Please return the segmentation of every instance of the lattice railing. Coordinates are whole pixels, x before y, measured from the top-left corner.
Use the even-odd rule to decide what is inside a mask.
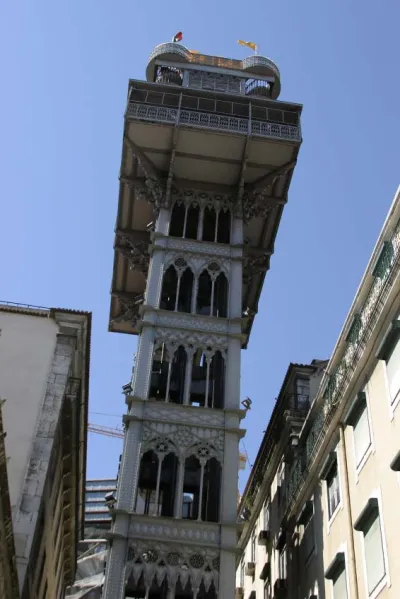
[[[236,133],[245,134],[249,133],[249,119],[191,110],[181,110],[159,106],[154,106],[132,102],[128,104],[127,113],[127,117],[140,120],[161,122],[164,123],[177,123],[186,125]],[[301,141],[301,135],[299,127],[282,124],[251,120],[251,133],[258,136],[275,138],[296,141]]]
[[[346,344],[339,363],[331,375],[325,392],[311,428],[306,438],[304,451],[294,465],[290,475],[287,508],[289,510],[298,497],[311,467],[314,462],[333,417],[346,392],[351,381],[355,370],[384,306],[392,285],[399,275],[400,267],[400,221],[399,221],[390,240],[385,243],[373,272],[374,279],[363,305],[358,314],[354,315],[353,322],[346,339]]]

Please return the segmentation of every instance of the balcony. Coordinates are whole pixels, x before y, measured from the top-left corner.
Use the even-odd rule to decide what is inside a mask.
[[[255,136],[301,142],[301,136],[300,127],[287,124],[283,124],[251,119],[199,111],[193,110],[180,110],[176,108],[170,108],[163,106],[157,106],[134,102],[129,102],[125,118],[156,123],[173,124],[214,130],[245,135],[251,134]]]

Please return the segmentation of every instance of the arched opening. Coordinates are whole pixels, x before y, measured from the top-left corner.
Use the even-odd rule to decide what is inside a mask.
[[[151,378],[150,382],[149,399],[160,401],[164,401],[167,395],[168,375],[170,365],[167,350],[165,344],[156,347],[154,354]]]
[[[199,459],[192,455],[185,459],[182,505],[182,518],[187,519],[192,519],[197,520],[199,512],[200,486],[201,478],[201,467]]]
[[[191,204],[187,210],[187,217],[185,234],[185,238],[192,239],[197,239],[198,228],[199,222],[199,218],[200,210],[199,205],[195,204]]]
[[[202,239],[205,241],[214,242],[216,239],[216,210],[212,207],[206,206],[204,210],[203,223],[203,235]]]
[[[179,288],[177,308],[178,311],[182,312],[191,313],[192,301],[194,274],[190,268],[186,268],[186,269],[180,277],[179,284]]]
[[[230,210],[226,209],[221,209],[218,216],[217,242],[222,243],[229,244],[230,242],[231,218],[231,214]]]
[[[224,407],[225,370],[225,362],[220,351],[218,349],[213,356],[211,361],[209,379],[210,377],[210,385],[209,383],[210,392],[208,400],[208,406],[211,407],[221,409]]]
[[[205,353],[200,349],[196,351],[193,357],[192,372],[190,392],[190,403],[194,406],[204,407],[206,404],[207,371],[207,359]]]
[[[152,449],[143,454],[140,465],[137,494],[136,499],[135,512],[139,514],[153,514],[155,511],[156,490],[158,466],[159,463],[157,454]]]
[[[225,274],[221,272],[216,278],[214,283],[213,306],[213,316],[220,317],[227,317],[228,293],[228,282]]]
[[[160,301],[160,308],[164,310],[168,310],[173,311],[175,310],[177,290],[178,280],[178,276],[175,268],[171,265],[164,273],[162,289]]]
[[[211,584],[207,591],[203,582],[201,582],[199,590],[196,599],[217,599],[217,596],[215,588],[214,583],[211,583]]]
[[[212,280],[210,275],[206,269],[200,275],[198,281],[198,286],[196,304],[196,314],[210,315],[211,311]]]
[[[184,235],[185,218],[186,212],[186,206],[182,203],[175,203],[172,209],[171,213],[171,217],[169,231],[169,236],[179,237],[183,237]]]
[[[202,520],[210,522],[219,522],[220,516],[220,499],[221,477],[221,466],[215,457],[208,459],[204,469],[203,491],[202,508]]]
[[[184,396],[185,377],[187,357],[186,352],[183,346],[179,346],[174,355],[171,365],[169,386],[167,384],[167,393],[166,397],[168,401],[178,404],[183,404]]]
[[[159,514],[163,517],[173,517],[174,513],[174,506],[179,463],[178,458],[172,453],[165,456],[162,462],[160,481]]]
[[[206,353],[200,349],[194,354],[193,358],[192,373],[190,391],[190,404],[194,406],[222,409],[224,405],[225,369],[225,363],[220,351],[215,352],[212,358],[206,356]]]

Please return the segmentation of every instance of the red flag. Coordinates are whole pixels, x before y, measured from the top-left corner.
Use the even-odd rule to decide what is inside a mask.
[[[179,31],[180,32],[176,33],[173,39],[173,43],[182,41],[183,37],[183,33]]]

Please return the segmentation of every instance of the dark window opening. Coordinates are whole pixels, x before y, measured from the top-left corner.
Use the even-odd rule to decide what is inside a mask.
[[[227,317],[228,291],[228,282],[226,277],[224,273],[220,273],[216,279],[214,285],[213,308],[213,316],[220,317]]]
[[[154,513],[155,507],[155,496],[158,466],[158,459],[157,454],[151,450],[143,454],[140,466],[135,512],[139,514],[150,514]]]
[[[204,211],[203,222],[203,241],[215,242],[216,226],[216,210],[212,207],[206,206]]]
[[[201,470],[200,461],[194,456],[190,456],[185,461],[184,483],[183,488],[183,493],[182,508],[183,508],[185,502],[185,512],[188,519],[197,519],[199,510],[199,500],[200,488]],[[183,509],[182,512],[182,518],[183,514]]]
[[[168,400],[173,403],[183,404],[184,396],[185,377],[186,365],[186,352],[183,346],[179,346],[178,350],[175,353],[171,366],[171,370]]]
[[[156,349],[154,354],[151,378],[149,395],[149,399],[160,401],[164,401],[166,397],[169,367],[170,367],[167,350],[166,349],[165,344],[163,344]]]
[[[183,203],[175,203],[172,210],[171,214],[171,218],[169,230],[169,235],[176,237],[183,237],[184,233],[184,228],[186,208]]]
[[[177,485],[178,468],[179,464],[178,458],[173,454],[171,453],[164,457],[162,464],[160,482],[160,492],[159,505],[160,507],[159,512],[162,517],[174,517],[175,490]]]
[[[191,204],[187,210],[187,217],[185,234],[185,238],[192,239],[197,239],[198,228],[200,211],[199,205]]]
[[[196,313],[204,315],[210,315],[211,309],[211,305],[212,282],[210,274],[205,269],[201,274],[198,280],[198,288],[196,306]]]
[[[175,492],[178,468],[178,459],[174,454],[170,453],[163,458],[161,465],[157,454],[152,450],[148,450],[142,457],[140,467],[135,512],[139,514],[150,515],[160,515],[164,517],[172,517],[174,513]],[[158,470],[160,469],[160,481],[158,491],[157,488]]]
[[[161,295],[160,304],[160,308],[165,310],[175,311],[178,276],[175,268],[171,265],[166,271],[164,275]]]
[[[223,243],[228,244],[230,241],[231,217],[231,214],[229,210],[220,210],[218,217],[218,221],[217,240],[219,243]]]
[[[189,267],[183,273],[180,278],[179,286],[178,303],[177,309],[181,312],[185,312],[190,313],[192,308],[192,304],[193,282],[194,278],[193,273]]]
[[[219,521],[220,499],[221,475],[221,467],[219,463],[215,458],[211,458],[207,463],[204,470],[203,490],[202,509],[202,521],[217,522]]]
[[[190,401],[191,405],[202,407],[211,407],[220,409],[224,408],[225,363],[220,351],[217,351],[211,359],[207,359],[205,353],[199,349],[193,358],[192,374],[190,394]]]
[[[216,351],[211,361],[210,372],[211,402],[210,400],[209,406],[214,408],[221,409],[224,407],[224,398],[225,376],[225,363],[220,351]]]
[[[197,594],[197,599],[217,599],[216,589],[215,591],[214,583],[212,583],[208,591],[205,590],[205,587],[203,582],[201,582],[199,590]]]

